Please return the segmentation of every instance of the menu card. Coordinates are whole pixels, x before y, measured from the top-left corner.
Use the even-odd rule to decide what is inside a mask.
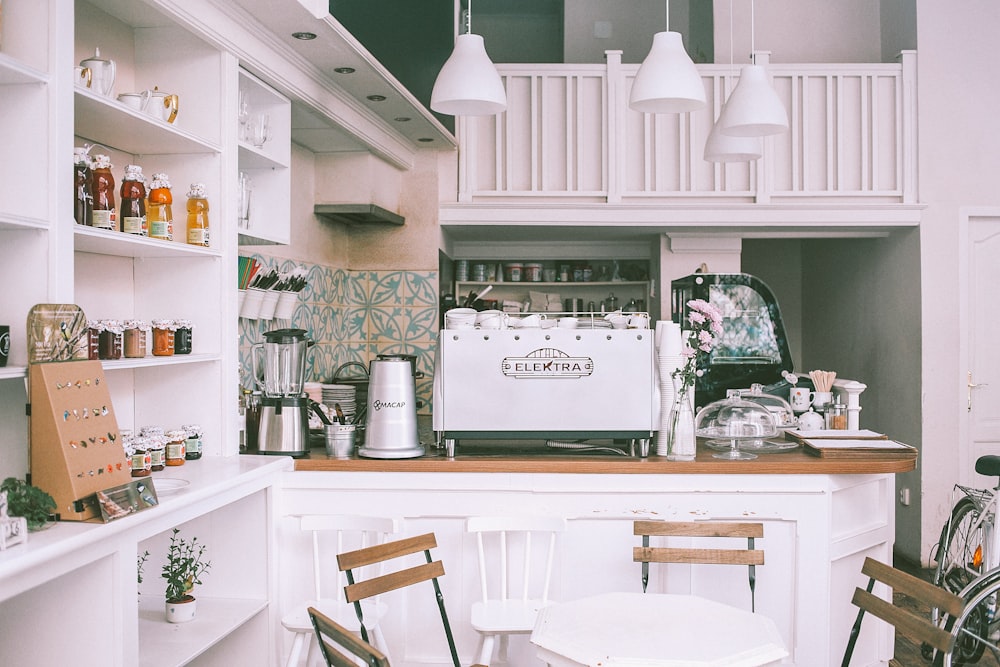
[[[832,429],[810,430],[806,431],[795,429],[789,429],[784,432],[786,436],[803,443],[806,439],[828,439],[851,440],[887,440],[887,435],[866,429],[855,429],[851,430],[837,429]]]
[[[872,457],[905,459],[917,457],[917,449],[909,445],[888,439],[863,439],[807,438],[802,441],[805,451],[814,455],[830,458],[867,458]]]

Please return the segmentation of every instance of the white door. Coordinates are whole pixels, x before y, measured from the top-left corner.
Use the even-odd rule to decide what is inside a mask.
[[[963,449],[966,459],[961,469],[970,478],[964,481],[975,484],[995,484],[996,480],[977,475],[973,472],[975,460],[983,454],[1000,454],[1000,347],[997,343],[997,333],[1000,329],[1000,210],[992,210],[979,215],[969,215],[967,241],[965,249],[967,264],[967,288],[965,292],[965,349],[963,375],[964,392],[962,410],[966,422],[964,431],[967,435]]]

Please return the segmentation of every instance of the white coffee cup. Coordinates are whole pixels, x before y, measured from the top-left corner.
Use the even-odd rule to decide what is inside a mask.
[[[473,329],[476,323],[477,311],[471,308],[457,308],[446,311],[445,316],[445,329]]]
[[[143,92],[135,93],[122,93],[117,96],[117,100],[126,106],[136,111],[145,111],[150,98],[148,90]]]
[[[578,318],[574,317],[559,317],[557,325],[560,328],[574,329],[578,327],[579,322]]]
[[[626,329],[628,326],[628,317],[620,313],[613,313],[606,316],[606,319],[610,322],[613,329]]]
[[[542,317],[538,314],[530,314],[521,318],[519,324],[521,328],[540,328]]]
[[[633,329],[649,329],[649,317],[647,313],[634,313],[627,317],[627,327]]]
[[[832,402],[832,392],[820,392],[813,392],[812,405],[818,411],[824,411]]]
[[[506,315],[498,310],[487,310],[477,313],[475,320],[475,325],[481,329],[506,329]]]
[[[792,387],[789,393],[789,402],[793,410],[801,412],[806,411],[812,402],[814,395],[808,388],[802,387]]]

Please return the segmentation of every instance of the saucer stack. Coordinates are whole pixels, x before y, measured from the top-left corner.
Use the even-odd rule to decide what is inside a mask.
[[[657,438],[656,454],[660,456],[666,456],[667,450],[666,436],[669,429],[669,420],[675,394],[672,373],[684,364],[682,336],[680,325],[669,321],[657,321],[655,329],[655,338],[661,402],[660,407],[660,426]]]
[[[337,384],[322,384],[322,403],[330,408],[333,414],[334,405],[339,404],[348,424],[352,423],[354,416],[357,412],[356,395],[357,388],[353,385]]]

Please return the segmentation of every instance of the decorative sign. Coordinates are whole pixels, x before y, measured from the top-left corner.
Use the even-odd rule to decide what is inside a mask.
[[[591,375],[593,371],[593,359],[589,357],[572,357],[563,351],[556,348],[540,348],[523,357],[505,357],[501,363],[502,373],[506,376],[521,379],[546,379],[550,378],[563,379],[576,379]]]
[[[159,503],[152,478],[147,477],[134,480],[122,485],[96,492],[96,496],[100,508],[102,520],[106,523],[155,506]]]

